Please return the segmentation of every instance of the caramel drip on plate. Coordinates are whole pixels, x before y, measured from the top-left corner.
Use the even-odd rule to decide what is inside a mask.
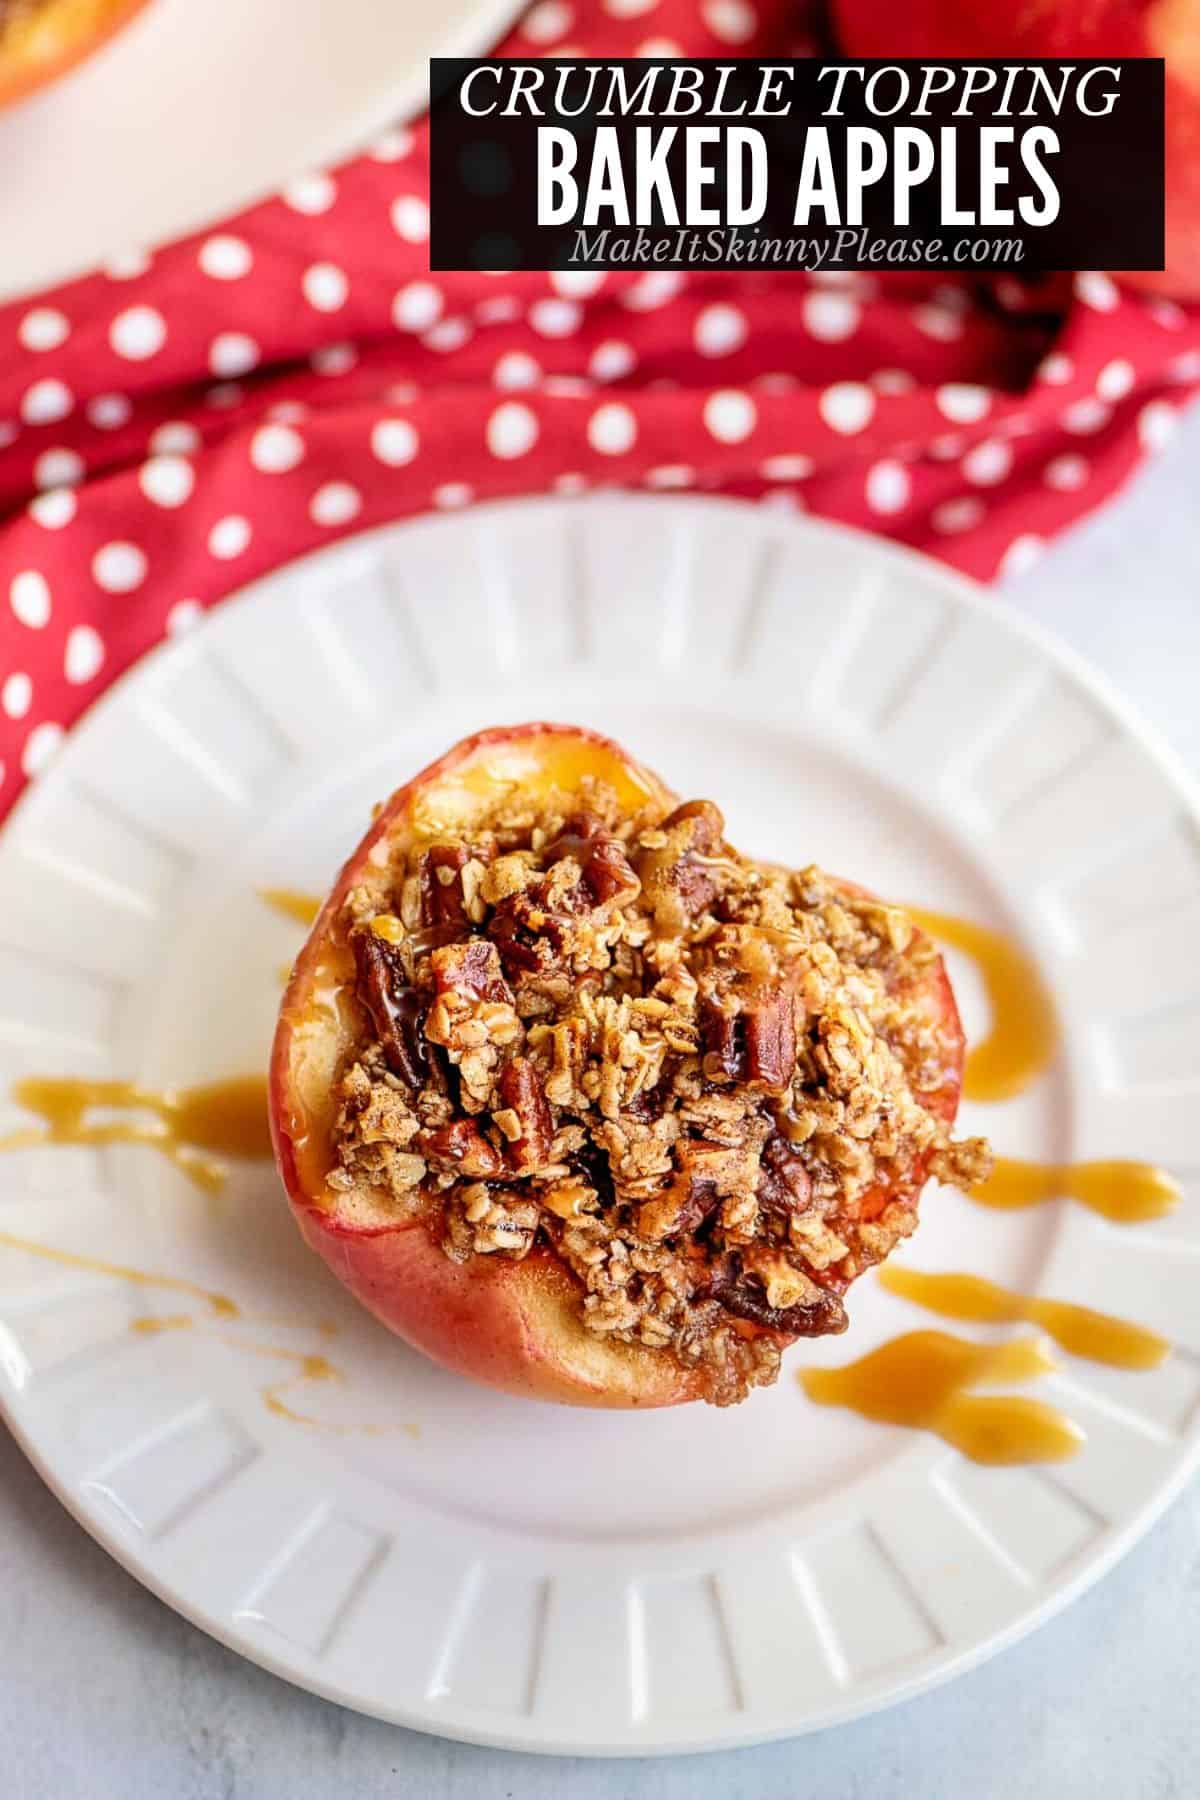
[[[266,887],[258,890],[259,896],[267,905],[277,912],[306,926],[312,926],[323,904],[322,898],[299,890]]]
[[[301,1385],[322,1382],[345,1383],[345,1375],[324,1354],[309,1352],[222,1335],[217,1341],[250,1355],[280,1360],[293,1366],[294,1373],[266,1384],[259,1391],[269,1412],[293,1422],[341,1435],[353,1432],[378,1433],[383,1427],[349,1425],[323,1420],[299,1411],[285,1400],[284,1395]],[[143,1316],[132,1321],[129,1330],[140,1335],[155,1335],[194,1328],[208,1322],[187,1314]],[[325,1324],[313,1328],[326,1337],[334,1334],[335,1327]],[[253,1322],[262,1325],[270,1322],[262,1319]],[[292,1328],[305,1329],[298,1324]]]
[[[1058,1047],[1058,1028],[1052,999],[1031,956],[998,931],[953,916],[918,908],[908,908],[911,917],[931,936],[964,952],[976,963],[987,991],[992,1017],[989,1032],[968,1054],[962,1092],[967,1098],[982,1101],[1004,1100],[1022,1093],[1051,1062]]]
[[[319,1383],[335,1383],[345,1387],[347,1379],[343,1371],[322,1354],[303,1352],[280,1347],[239,1341],[235,1346],[256,1355],[276,1358],[293,1364],[294,1372],[269,1383],[259,1390],[267,1411],[292,1423],[335,1436],[386,1436],[400,1429],[413,1438],[419,1437],[420,1427],[410,1422],[390,1425],[329,1420],[301,1410],[287,1397],[300,1388]],[[232,1338],[221,1341],[233,1343]]]
[[[1149,1164],[1120,1159],[1057,1165],[997,1157],[991,1177],[970,1191],[970,1198],[983,1206],[999,1210],[1015,1210],[1045,1203],[1060,1197],[1071,1198],[1114,1223],[1131,1224],[1157,1219],[1174,1211],[1182,1197],[1180,1186],[1165,1170]]]
[[[154,1274],[135,1268],[56,1248],[0,1230],[0,1247],[18,1250],[61,1265],[97,1273],[140,1286],[165,1289],[187,1295],[205,1302],[216,1316],[227,1319],[236,1319],[241,1316],[239,1307],[231,1298],[184,1279]]]
[[[280,1347],[223,1338],[223,1342],[234,1343],[237,1348],[254,1354],[287,1362],[293,1366],[295,1373],[267,1384],[261,1390],[263,1400],[269,1412],[294,1422],[340,1432],[351,1431],[354,1427],[330,1424],[295,1409],[282,1397],[301,1385],[322,1382],[345,1383],[345,1375],[322,1354],[305,1352]]]
[[[263,1343],[240,1336],[217,1334],[217,1341],[248,1355],[276,1360],[291,1365],[291,1372],[268,1383],[259,1389],[264,1405],[273,1415],[312,1429],[337,1436],[359,1435],[380,1436],[399,1430],[417,1442],[421,1437],[421,1426],[412,1420],[389,1425],[328,1420],[301,1410],[287,1397],[302,1387],[319,1383],[347,1384],[346,1374],[322,1353]],[[130,1330],[138,1335],[150,1336],[202,1327],[211,1321],[188,1314],[145,1315],[131,1321]],[[262,1326],[273,1324],[290,1329],[314,1331],[326,1339],[336,1335],[337,1325],[325,1322],[312,1326],[299,1321],[272,1320],[251,1316],[244,1323]]]
[[[933,1432],[978,1463],[1055,1461],[1076,1453],[1084,1437],[1058,1410],[1025,1395],[969,1392],[976,1384],[1027,1380],[1055,1367],[1040,1340],[1029,1337],[983,1346],[938,1330],[906,1333],[843,1368],[803,1370],[797,1379],[817,1404],[845,1406],[870,1419]],[[270,1157],[265,1082],[261,1076],[245,1076],[195,1087],[154,1089],[133,1083],[34,1077],[15,1084],[13,1095],[43,1123],[0,1139],[0,1149],[40,1144],[144,1143],[164,1154],[203,1189],[219,1189],[227,1172],[217,1156]],[[1031,959],[994,930],[941,914],[911,908],[913,917],[929,934],[970,954],[981,971],[993,1013],[989,1033],[969,1056],[963,1093],[976,1100],[1005,1099],[1022,1091],[1051,1061],[1058,1043],[1053,1004]],[[888,1267],[879,1277],[886,1288],[946,1317],[990,1323],[1034,1322],[1070,1353],[1132,1370],[1155,1367],[1169,1351],[1166,1341],[1142,1327],[1070,1303],[1017,1294],[968,1274],[939,1275]],[[1004,1158],[971,1197],[986,1206],[1008,1210],[1068,1195],[1113,1221],[1130,1222],[1158,1217],[1178,1204],[1180,1189],[1165,1171],[1130,1160],[1047,1166]],[[241,1350],[287,1362],[291,1371],[261,1389],[265,1406],[279,1418],[334,1433],[388,1429],[332,1423],[300,1410],[291,1397],[302,1386],[346,1380],[326,1356],[228,1337],[222,1340]],[[240,1319],[235,1302],[187,1281],[152,1274],[0,1233],[0,1245],[149,1287],[165,1288],[202,1300],[215,1318]],[[286,888],[263,888],[261,900],[289,919],[310,927],[323,904],[316,896]],[[143,1335],[203,1326],[207,1318],[180,1313],[138,1318],[130,1328]],[[91,1117],[97,1110],[134,1117]],[[417,1437],[420,1427],[407,1423],[400,1428]]]
[[[193,1315],[185,1314],[173,1315],[147,1315],[131,1321],[129,1329],[136,1335],[156,1335],[170,1331],[188,1329],[194,1326],[196,1322]]]
[[[1034,1323],[1071,1355],[1125,1369],[1142,1370],[1158,1366],[1170,1352],[1170,1343],[1157,1334],[1137,1324],[1069,1302],[1016,1293],[977,1276],[960,1273],[929,1273],[890,1263],[879,1270],[879,1283],[888,1291],[947,1318],[993,1324]]]
[[[396,1426],[328,1420],[301,1410],[288,1399],[298,1388],[320,1383],[346,1384],[346,1375],[324,1355],[223,1336],[220,1341],[253,1355],[274,1359],[290,1364],[294,1372],[268,1383],[259,1390],[267,1411],[288,1421],[336,1436],[383,1436],[399,1429],[411,1436],[419,1435],[419,1428],[407,1422]]]
[[[979,1383],[1028,1380],[1055,1367],[1038,1338],[1020,1338],[985,1346],[939,1331],[918,1331],[892,1339],[856,1362],[838,1368],[801,1370],[798,1378],[809,1398],[819,1404],[845,1407],[871,1420],[933,1432],[973,1461],[988,1464],[1014,1464],[1064,1460],[1082,1447],[1083,1434],[1065,1415],[1041,1401],[1017,1394],[976,1394],[965,1390]]]
[[[30,1077],[15,1083],[11,1093],[18,1104],[42,1119],[44,1125],[14,1132],[0,1139],[0,1149],[19,1149],[41,1144],[106,1145],[116,1143],[144,1143],[166,1156],[197,1186],[214,1193],[223,1185],[227,1171],[217,1157],[269,1158],[271,1154],[265,1077],[243,1076],[193,1087],[154,1089],[136,1083],[57,1077]],[[87,1116],[98,1109],[151,1116],[96,1120]]]

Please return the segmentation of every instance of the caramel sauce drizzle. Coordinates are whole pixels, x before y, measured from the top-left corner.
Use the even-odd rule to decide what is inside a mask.
[[[187,1314],[176,1314],[172,1315],[151,1315],[140,1317],[130,1322],[129,1330],[136,1335],[155,1335],[171,1331],[191,1328],[195,1322],[194,1316]]]
[[[905,908],[918,925],[935,938],[964,952],[976,963],[985,986],[992,1014],[989,1032],[969,1051],[962,1090],[967,1098],[982,1101],[1010,1099],[1023,1091],[1051,1062],[1058,1048],[1059,1032],[1053,1002],[1034,960],[1017,944],[992,928],[923,908]]]
[[[218,1341],[251,1355],[281,1360],[293,1365],[295,1373],[263,1385],[260,1393],[267,1410],[292,1422],[341,1435],[353,1432],[379,1432],[384,1427],[346,1425],[324,1420],[296,1409],[283,1397],[301,1385],[332,1382],[345,1385],[345,1374],[323,1354],[308,1352],[221,1335]],[[203,1322],[189,1314],[144,1316],[131,1322],[130,1330],[141,1335],[151,1335],[194,1328]],[[315,1328],[323,1335],[331,1335],[335,1327],[324,1325]]]
[[[269,907],[285,917],[298,922],[308,928],[315,922],[323,904],[323,898],[300,890],[265,887],[258,890],[259,898]],[[277,973],[280,984],[285,988],[291,977],[294,967],[290,962],[279,966]]]
[[[269,1382],[259,1390],[267,1410],[293,1422],[338,1434],[381,1431],[382,1427],[345,1425],[324,1420],[296,1409],[283,1397],[301,1385],[332,1382],[345,1385],[345,1374],[324,1355],[220,1334],[217,1341],[251,1355],[283,1361],[293,1366],[294,1374]],[[152,1335],[195,1328],[208,1322],[187,1314],[146,1315],[132,1321],[129,1329],[140,1335]],[[293,1321],[275,1322],[296,1329],[315,1329],[324,1337],[333,1336],[337,1328],[330,1324],[307,1327]],[[260,1318],[253,1322],[263,1325],[271,1322]]]
[[[322,898],[302,891],[285,888],[264,887],[258,890],[260,899],[275,911],[308,927],[314,923],[323,903]]]
[[[1023,1381],[1051,1371],[1056,1367],[1038,1338],[1017,1338],[995,1345],[981,1345],[941,1331],[925,1330],[899,1336],[853,1363],[830,1369],[806,1369],[797,1376],[808,1397],[819,1405],[844,1407],[874,1421],[932,1432],[975,1462],[995,1465],[1061,1461],[1075,1454],[1083,1444],[1083,1434],[1065,1415],[1045,1403],[1020,1394],[976,1394],[968,1390],[983,1382]]]
[[[1017,1293],[972,1274],[923,1272],[905,1266],[888,1264],[879,1270],[879,1284],[887,1290],[945,1318],[993,1324],[1025,1322],[1039,1326],[1058,1345],[1072,1355],[1122,1369],[1143,1370],[1158,1367],[1170,1352],[1170,1343],[1145,1327],[1073,1303]]]
[[[336,1334],[336,1325],[326,1322],[312,1326],[302,1322],[248,1317],[231,1297],[182,1278],[163,1275],[55,1247],[0,1230],[0,1247],[19,1251],[68,1268],[92,1272],[138,1287],[166,1290],[202,1303],[208,1311],[199,1316],[189,1313],[143,1315],[130,1321],[129,1330],[140,1337],[207,1327],[218,1321],[227,1324],[238,1322],[314,1331],[326,1339]],[[421,1428],[407,1421],[398,1427],[330,1421],[299,1410],[287,1397],[302,1385],[323,1382],[345,1384],[346,1376],[325,1355],[257,1342],[224,1333],[217,1340],[245,1353],[291,1363],[295,1372],[266,1384],[260,1391],[264,1404],[271,1413],[309,1428],[336,1435],[381,1435],[399,1428],[416,1440]]]
[[[128,1266],[57,1248],[4,1231],[0,1231],[0,1247],[14,1249],[68,1267],[97,1273],[138,1286],[160,1288],[187,1295],[204,1302],[215,1316],[229,1320],[241,1318],[241,1309],[230,1297],[181,1278],[158,1275]]]
[[[232,1298],[181,1278],[163,1275],[56,1248],[6,1232],[0,1232],[0,1247],[17,1250],[66,1267],[97,1273],[135,1286],[167,1290],[203,1302],[209,1311],[203,1316],[187,1313],[143,1315],[130,1321],[129,1331],[142,1337],[211,1326],[214,1321],[271,1324],[269,1320],[248,1318]],[[346,1383],[345,1374],[324,1355],[250,1340],[221,1333],[218,1340],[244,1353],[288,1362],[295,1372],[270,1382],[259,1391],[269,1412],[292,1422],[335,1435],[378,1435],[399,1428],[414,1439],[420,1436],[420,1427],[407,1422],[398,1427],[350,1424],[326,1420],[299,1410],[286,1397],[301,1385],[322,1382]],[[316,1330],[323,1338],[334,1336],[337,1327],[327,1322],[313,1326],[282,1320],[273,1323],[295,1329]]]
[[[306,1384],[334,1382],[345,1385],[345,1375],[323,1355],[258,1344],[239,1344],[238,1348],[292,1364],[295,1373],[266,1384],[260,1391],[267,1410],[294,1423],[318,1427],[342,1434],[355,1429],[344,1425],[327,1423],[292,1406],[283,1396]],[[368,1431],[379,1428],[365,1427]]]
[[[220,1156],[262,1159],[271,1157],[265,1077],[242,1076],[193,1087],[154,1089],[136,1083],[57,1077],[29,1077],[14,1084],[12,1094],[17,1103],[42,1119],[44,1124],[0,1136],[0,1149],[16,1149],[45,1144],[106,1145],[117,1143],[145,1144],[163,1154],[197,1186],[210,1194],[221,1190],[228,1172]],[[127,1118],[94,1120],[87,1116],[98,1109],[153,1115],[149,1119]]]
[[[1183,1195],[1178,1183],[1164,1170],[1149,1164],[1121,1159],[1056,1165],[1000,1157],[989,1179],[970,1191],[970,1198],[983,1206],[999,1210],[1018,1210],[1067,1196],[1110,1221],[1121,1224],[1134,1224],[1160,1218],[1175,1210]]]
[[[979,966],[993,1014],[990,1030],[968,1055],[963,1086],[965,1097],[982,1101],[1006,1100],[1024,1091],[1051,1062],[1059,1044],[1053,1003],[1036,965],[1023,949],[991,928],[923,908],[908,908],[913,919],[932,936],[965,952]],[[1173,1210],[1182,1198],[1179,1186],[1166,1171],[1149,1164],[1123,1159],[1055,1165],[999,1157],[991,1178],[971,1191],[971,1199],[996,1210],[1020,1209],[1064,1197],[1073,1199],[1115,1223],[1136,1223],[1160,1217]]]
[[[420,1426],[411,1422],[402,1422],[399,1426],[349,1423],[327,1420],[300,1410],[286,1397],[302,1386],[323,1383],[347,1384],[344,1372],[322,1354],[222,1335],[216,1340],[247,1354],[283,1361],[291,1365],[294,1372],[267,1383],[259,1391],[266,1409],[276,1416],[333,1435],[384,1435],[399,1429],[415,1440],[420,1438]],[[192,1328],[205,1322],[189,1314],[147,1316],[132,1321],[130,1329],[136,1333],[149,1335]],[[329,1323],[314,1327],[323,1336],[333,1336],[337,1328]],[[314,1329],[295,1322],[276,1321],[294,1329]],[[256,1320],[260,1324],[271,1323],[266,1320]]]
[[[846,1406],[867,1418],[934,1432],[971,1459],[989,1464],[1056,1460],[1075,1454],[1084,1438],[1060,1411],[1024,1395],[972,1393],[978,1383],[1028,1380],[1055,1367],[1039,1340],[1027,1337],[983,1346],[941,1331],[918,1331],[901,1336],[843,1368],[802,1370],[797,1378],[816,1404]],[[44,1123],[0,1138],[0,1149],[42,1144],[142,1143],[162,1153],[205,1191],[218,1191],[228,1172],[218,1157],[270,1157],[265,1080],[247,1075],[194,1087],[156,1089],[124,1082],[31,1077],[14,1085],[13,1097]],[[1021,1093],[1052,1061],[1059,1039],[1053,1006],[1035,965],[1022,949],[987,927],[922,909],[908,909],[925,931],[971,956],[980,969],[993,1013],[989,1032],[968,1056],[963,1092],[969,1099],[998,1101]],[[1014,1293],[978,1277],[886,1267],[879,1276],[885,1288],[946,1317],[990,1323],[1033,1322],[1070,1353],[1124,1368],[1148,1369],[1161,1363],[1170,1345],[1148,1329],[1070,1303]],[[1024,1208],[1066,1195],[1119,1223],[1158,1218],[1178,1204],[1181,1190],[1165,1170],[1126,1160],[1054,1165],[1000,1158],[990,1179],[970,1195],[980,1204],[997,1209]],[[323,1355],[228,1338],[237,1348],[289,1362],[294,1370],[260,1390],[268,1411],[293,1422],[334,1432],[387,1430],[328,1422],[299,1410],[288,1397],[303,1384],[344,1382],[345,1376]],[[203,1301],[214,1318],[240,1319],[236,1302],[195,1284],[68,1252],[0,1231],[0,1245],[145,1286],[165,1288]],[[276,911],[308,928],[320,912],[321,898],[297,890],[263,887],[259,897]],[[130,1329],[143,1335],[205,1324],[189,1313],[137,1318]],[[152,1116],[97,1120],[87,1115],[99,1109]],[[416,1439],[421,1427],[404,1423],[402,1429]]]

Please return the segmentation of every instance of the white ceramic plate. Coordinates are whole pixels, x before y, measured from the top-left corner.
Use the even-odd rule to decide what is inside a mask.
[[[172,238],[242,206],[309,167],[350,153],[368,137],[427,105],[429,56],[482,54],[500,39],[522,0],[202,0],[156,0],[98,54],[61,81],[0,116],[0,296],[7,297],[62,279],[124,251]]]
[[[260,884],[321,889],[389,787],[481,724],[549,715],[611,730],[684,791],[719,797],[736,843],[772,858],[817,859],[878,889],[1019,931],[1040,957],[1066,1026],[1061,1063],[1020,1101],[967,1113],[1005,1152],[1053,1158],[1114,1154],[1162,1160],[1190,1183],[1186,1205],[1161,1223],[1124,1232],[1077,1208],[989,1214],[949,1191],[930,1191],[909,1257],[919,1267],[965,1268],[1141,1319],[1180,1346],[1161,1370],[1133,1376],[1069,1361],[1043,1388],[1087,1428],[1087,1449],[1056,1468],[981,1469],[928,1438],[808,1405],[793,1377],[801,1362],[842,1361],[928,1318],[864,1281],[848,1338],[792,1350],[780,1385],[723,1414],[699,1405],[651,1417],[574,1413],[489,1394],[425,1364],[357,1309],[297,1238],[269,1167],[244,1164],[216,1203],[145,1149],[42,1149],[12,1154],[0,1167],[0,1230],[232,1293],[248,1318],[148,1336],[129,1330],[138,1316],[205,1310],[161,1293],[0,1247],[0,1387],[11,1423],[46,1479],[92,1534],[169,1603],[229,1644],[294,1681],[373,1714],[448,1735],[537,1750],[643,1752],[736,1745],[846,1719],[945,1679],[1027,1630],[1109,1566],[1183,1481],[1200,1441],[1200,1200],[1195,1183],[1200,1102],[1200,968],[1186,952],[1200,920],[1200,849],[1181,782],[1077,665],[935,565],[867,538],[738,503],[604,496],[583,502],[526,502],[402,525],[332,548],[261,583],[129,675],[72,735],[0,839],[0,1076],[71,1071],[184,1083],[263,1066],[284,963],[302,934],[255,899]],[[289,1368],[253,1345],[327,1352],[347,1378],[289,1394],[326,1424],[298,1426],[267,1411],[260,1389]],[[985,1023],[978,983],[956,969],[969,1029]]]

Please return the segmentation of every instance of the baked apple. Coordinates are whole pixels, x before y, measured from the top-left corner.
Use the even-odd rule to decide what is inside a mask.
[[[0,107],[44,85],[89,55],[145,5],[147,0],[0,0]]]
[[[678,798],[613,742],[578,727],[535,724],[480,732],[395,792],[343,869],[299,958],[283,1001],[271,1060],[270,1109],[277,1162],[301,1231],[343,1283],[392,1330],[445,1367],[518,1394],[576,1404],[623,1407],[735,1401],[774,1379],[786,1344],[846,1328],[844,1296],[852,1281],[916,1226],[918,1194],[929,1175],[969,1186],[987,1170],[984,1145],[951,1141],[965,1049],[953,995],[936,949],[902,911],[812,867],[796,872],[747,859],[728,846],[717,806]]]

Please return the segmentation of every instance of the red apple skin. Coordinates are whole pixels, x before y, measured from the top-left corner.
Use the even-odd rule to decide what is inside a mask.
[[[832,0],[838,46],[847,56],[868,58],[985,59],[1164,57],[1166,64],[1165,101],[1165,270],[1120,272],[1117,277],[1126,284],[1183,299],[1200,298],[1200,0],[1018,0],[1011,6],[992,0],[909,0],[900,8],[880,0]]]
[[[295,965],[281,1008],[272,1054],[269,1083],[270,1122],[277,1165],[301,1234],[343,1284],[389,1329],[437,1363],[486,1385],[528,1398],[584,1406],[631,1409],[671,1406],[703,1397],[704,1377],[661,1352],[596,1336],[582,1325],[579,1284],[551,1250],[540,1246],[520,1263],[479,1256],[458,1265],[445,1256],[435,1235],[421,1223],[380,1224],[365,1220],[326,1186],[332,1104],[328,1088],[353,1037],[345,1019],[316,1005],[314,996],[337,963],[341,905],[350,888],[370,878],[372,849],[410,826],[413,810],[435,787],[484,767],[498,753],[540,759],[565,752],[606,777],[618,766],[629,774],[632,792],[674,805],[675,795],[610,740],[580,728],[537,723],[486,731],[464,741],[393,794],[343,868]],[[942,1120],[951,1121],[958,1107],[965,1046],[952,991],[939,958],[925,976],[923,1002],[939,1023],[947,1053],[944,1085],[924,1101]],[[917,1181],[864,1199],[863,1216],[873,1216],[897,1198],[915,1204],[924,1182],[923,1168]],[[761,1329],[738,1321],[736,1326],[751,1336]]]
[[[670,1357],[596,1337],[579,1320],[580,1287],[547,1248],[536,1249],[521,1264],[480,1257],[465,1265],[454,1264],[421,1225],[368,1234],[342,1229],[311,1207],[299,1207],[296,1214],[302,1234],[361,1303],[396,1334],[437,1363],[485,1385],[527,1398],[599,1408],[655,1408],[700,1398],[701,1386],[695,1371],[684,1371]]]

